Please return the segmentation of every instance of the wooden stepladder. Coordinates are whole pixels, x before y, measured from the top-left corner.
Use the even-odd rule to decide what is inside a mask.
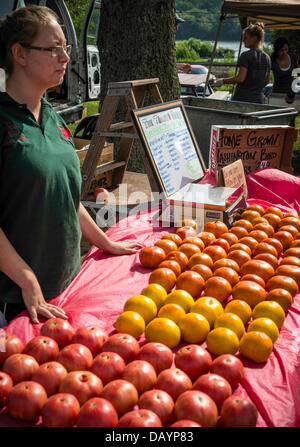
[[[113,171],[112,184],[116,186],[121,183],[127,167],[134,139],[139,138],[136,132],[135,127],[131,119],[131,110],[137,109],[143,107],[147,90],[151,95],[155,105],[163,102],[158,86],[159,81],[158,77],[153,79],[139,80],[111,83],[108,84],[108,90],[99,116],[95,128],[81,171],[82,175],[82,182],[81,199],[85,200],[88,194],[93,176],[99,173],[112,170]],[[98,166],[97,165],[98,160],[103,150],[107,137],[116,137],[120,138],[119,147],[114,161]],[[127,109],[125,121],[112,124],[119,105],[121,97],[124,97],[127,105]],[[142,156],[144,160],[144,155],[142,150]],[[148,167],[146,166],[149,175]]]

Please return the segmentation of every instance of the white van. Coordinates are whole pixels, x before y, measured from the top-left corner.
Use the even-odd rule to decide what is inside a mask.
[[[71,17],[64,0],[6,0],[0,2],[0,18],[2,18],[15,9],[33,4],[50,7],[59,16],[64,26],[64,32],[66,36],[67,43],[72,45],[73,47],[64,81],[61,86],[47,90],[45,95],[47,100],[51,102],[54,108],[64,119],[68,123],[73,122],[82,118],[83,107],[82,102],[89,100],[94,100],[98,99],[100,92],[100,66],[99,53],[97,45],[97,38],[100,19],[100,12],[101,0],[91,0],[85,16],[81,31],[80,42],[78,42]],[[0,68],[0,91],[5,91],[5,72]]]

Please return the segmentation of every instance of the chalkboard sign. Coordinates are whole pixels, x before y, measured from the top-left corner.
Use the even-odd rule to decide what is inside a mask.
[[[189,183],[201,180],[205,171],[205,165],[194,135],[189,123],[183,104],[181,100],[177,100],[157,105],[134,110],[131,113],[145,153],[161,188],[167,197],[176,192]]]

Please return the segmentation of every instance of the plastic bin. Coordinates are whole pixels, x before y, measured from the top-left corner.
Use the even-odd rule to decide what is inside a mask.
[[[238,102],[192,97],[183,97],[182,100],[186,110],[188,117],[206,166],[208,168],[209,158],[209,153],[211,130],[212,125],[282,125],[289,125],[292,120],[297,116],[297,110],[292,107],[286,107],[263,104],[259,104]]]

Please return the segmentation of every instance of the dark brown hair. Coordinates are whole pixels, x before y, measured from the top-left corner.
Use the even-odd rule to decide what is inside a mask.
[[[49,8],[44,6],[29,5],[31,6],[19,8],[7,15],[5,19],[0,19],[0,68],[2,68],[6,71],[6,75],[9,76],[13,70],[13,62],[11,50],[12,45],[17,42],[31,44],[34,39],[40,31],[40,27],[47,24],[51,21],[55,21],[60,24],[59,19],[55,12]]]
[[[252,37],[256,37],[259,43],[263,43],[264,41],[264,23],[262,22],[255,22],[257,23],[253,23],[246,27],[243,31],[243,33],[247,33],[248,35]]]

